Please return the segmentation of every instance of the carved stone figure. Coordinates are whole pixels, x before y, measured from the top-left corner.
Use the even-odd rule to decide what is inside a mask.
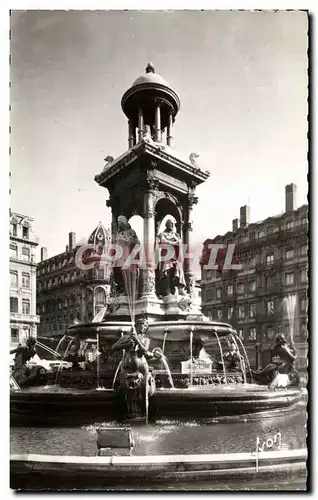
[[[195,167],[197,167],[196,159],[199,157],[199,154],[192,152],[189,156],[190,163]]]
[[[115,244],[122,249],[122,254],[114,261],[113,266],[113,277],[116,283],[117,287],[117,291],[118,295],[125,294],[125,283],[124,279],[123,272],[128,273],[134,274],[136,279],[139,271],[136,265],[131,265],[124,271],[122,268],[131,254],[132,251],[136,245],[139,245],[139,241],[136,232],[132,229],[125,216],[119,216],[117,221],[118,225],[118,228],[115,241]]]
[[[298,372],[295,370],[296,350],[292,344],[288,346],[287,340],[283,334],[278,334],[275,339],[275,341],[271,355],[271,362],[264,369],[253,372],[253,378],[262,384],[268,384],[269,388],[293,386],[298,386],[300,379]]]
[[[105,165],[103,169],[103,173],[105,171],[114,160],[115,159],[111,156],[109,155],[103,160],[105,161]]]
[[[20,345],[14,349],[10,351],[10,354],[15,354],[14,366],[12,374],[14,381],[21,387],[31,384],[35,382],[39,382],[42,377],[46,374],[46,370],[40,366],[35,366],[31,368],[27,367],[27,362],[33,358],[36,354],[35,346],[37,341],[31,336],[26,342],[26,346]]]
[[[157,291],[158,295],[165,296],[171,294],[175,294],[176,289],[178,289],[180,295],[184,295],[185,281],[182,263],[178,261],[180,249],[181,239],[179,235],[175,230],[173,221],[169,218],[166,223],[166,226],[164,231],[157,236],[157,247],[159,251],[159,259],[157,271],[158,273],[158,287]],[[171,249],[171,257],[168,261],[164,257]]]
[[[138,332],[133,328],[129,335],[125,335],[114,344],[111,349],[111,354],[119,350],[124,350],[124,357],[121,363],[117,389],[117,394],[119,401],[124,407],[126,417],[133,417],[145,415],[146,402],[146,398],[152,396],[155,391],[155,382],[149,370],[148,360],[155,358],[159,359],[163,356],[161,350],[158,348],[153,351],[149,351],[149,340],[145,334],[148,328],[148,324],[146,320],[142,320],[137,326]]]

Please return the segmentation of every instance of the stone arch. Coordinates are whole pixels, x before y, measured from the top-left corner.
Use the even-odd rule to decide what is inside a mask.
[[[136,233],[141,244],[142,246],[144,238],[144,234],[143,227],[144,221],[142,216],[137,214],[134,214],[128,221],[132,228]]]
[[[177,205],[175,200],[173,200],[172,196],[165,195],[158,199],[155,206],[156,216],[155,214],[156,235],[162,222],[168,215],[176,221],[176,229],[179,234],[182,234],[182,213],[181,209]]]

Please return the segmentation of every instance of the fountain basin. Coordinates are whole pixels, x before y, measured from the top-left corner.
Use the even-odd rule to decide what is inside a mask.
[[[258,470],[256,470],[256,453],[203,454],[199,455],[121,456],[94,457],[80,456],[24,455],[10,455],[10,487],[16,489],[56,489],[56,485],[66,489],[89,489],[108,488],[118,490],[129,488],[140,489],[174,489],[183,488],[216,490],[243,489],[287,489],[306,489],[306,467],[307,451],[304,449],[269,451],[260,454],[258,460]]]
[[[185,389],[158,389],[149,400],[149,418],[154,421],[158,418],[167,417],[210,419],[220,416],[227,416],[276,410],[293,406],[302,399],[302,392],[296,389],[274,390],[269,390],[265,387],[246,385],[248,386],[196,387]],[[66,390],[61,389],[57,392],[50,387],[40,390],[24,390],[11,393],[10,400],[11,425],[58,425],[62,426],[93,423],[97,421],[122,420],[115,392],[111,389],[101,390]]]

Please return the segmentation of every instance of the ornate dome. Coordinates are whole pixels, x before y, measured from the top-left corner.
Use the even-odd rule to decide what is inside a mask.
[[[132,123],[134,128],[138,126],[138,112],[142,107],[145,124],[150,124],[155,112],[156,102],[160,101],[162,105],[161,122],[162,128],[167,127],[169,120],[169,114],[172,114],[174,119],[180,108],[180,101],[178,96],[166,80],[156,73],[153,65],[149,63],[146,68],[146,73],[138,77],[133,84],[124,94],[121,101],[122,108],[125,114]]]
[[[101,222],[100,221],[98,225],[91,234],[88,240],[88,244],[99,245],[105,245],[105,243],[110,241],[111,240],[111,236],[110,231],[105,228]]]
[[[170,87],[169,83],[157,73],[155,73],[155,69],[151,62],[147,66],[146,70],[146,74],[141,75],[136,79],[132,85],[132,87],[142,84],[156,84],[163,85],[167,87]]]

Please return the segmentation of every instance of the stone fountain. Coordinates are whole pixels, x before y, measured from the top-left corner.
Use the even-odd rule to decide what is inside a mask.
[[[107,308],[91,323],[74,325],[68,329],[62,358],[73,363],[73,370],[57,372],[54,380],[66,390],[16,391],[11,394],[11,421],[65,422],[65,414],[74,421],[80,420],[85,422],[99,419],[155,419],[159,416],[210,418],[220,415],[245,414],[290,406],[299,400],[300,396],[298,389],[291,389],[287,392],[272,391],[254,384],[244,346],[231,325],[207,320],[194,300],[196,280],[191,267],[192,239],[192,209],[197,202],[196,187],[208,179],[209,174],[192,161],[185,161],[175,155],[172,145],[172,127],[180,107],[179,97],[163,78],[155,73],[154,67],[149,63],[145,71],[123,95],[122,108],[128,119],[128,150],[116,159],[109,156],[104,170],[95,177],[96,182],[110,193],[107,204],[112,214],[112,244],[104,249],[91,248],[85,254],[85,266],[112,265],[112,298]],[[127,221],[134,215],[143,217],[143,247],[139,242],[139,237]],[[88,338],[93,346],[91,370],[79,370],[80,364],[86,360],[84,343]],[[76,261],[79,268],[83,264],[83,252]]]

